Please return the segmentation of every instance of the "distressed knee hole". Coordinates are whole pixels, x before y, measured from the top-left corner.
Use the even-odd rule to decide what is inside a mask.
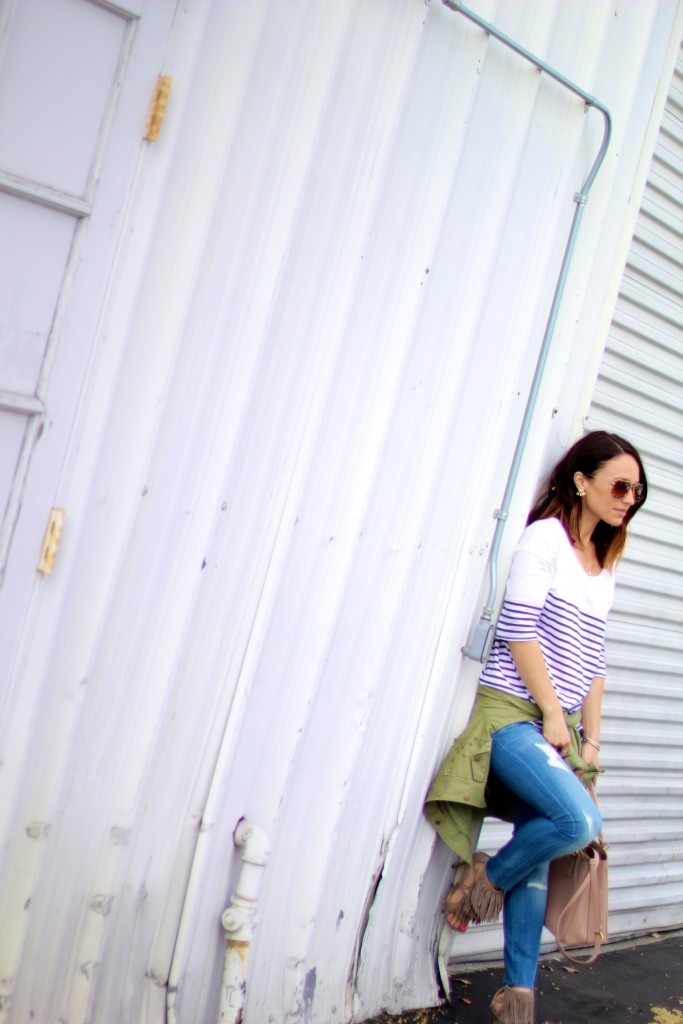
[[[592,814],[586,811],[584,814],[588,836],[587,842],[589,841],[598,835],[602,826],[602,818],[599,812]]]

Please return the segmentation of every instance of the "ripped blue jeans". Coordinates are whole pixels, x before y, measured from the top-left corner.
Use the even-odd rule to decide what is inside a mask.
[[[492,881],[506,892],[503,911],[505,984],[533,988],[537,969],[546,904],[548,868],[550,860],[582,848],[597,836],[602,826],[600,813],[581,781],[567,766],[559,754],[543,737],[535,723],[519,722],[504,727],[492,735],[491,767],[493,772],[518,797],[512,838],[488,861],[487,870]]]

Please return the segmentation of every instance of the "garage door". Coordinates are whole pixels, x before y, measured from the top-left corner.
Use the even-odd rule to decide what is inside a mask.
[[[621,433],[638,447],[645,462],[651,487],[648,503],[634,521],[632,539],[620,571],[615,605],[608,626],[608,687],[605,710],[603,762],[608,771],[601,782],[602,801],[611,843],[610,914],[612,933],[683,925],[683,598],[683,50],[679,55],[587,423],[588,429],[603,428]]]

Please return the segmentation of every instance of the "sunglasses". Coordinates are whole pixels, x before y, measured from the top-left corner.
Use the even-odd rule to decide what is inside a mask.
[[[613,498],[622,499],[632,491],[633,491],[634,500],[637,504],[643,500],[645,489],[643,483],[636,483],[634,484],[629,481],[621,480],[616,480],[611,482],[611,491]]]

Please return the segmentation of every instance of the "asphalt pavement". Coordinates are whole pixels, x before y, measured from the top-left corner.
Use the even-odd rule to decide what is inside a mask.
[[[542,959],[537,978],[536,1024],[683,1024],[683,931],[658,933],[605,947],[600,957],[592,965],[573,965],[558,953]],[[452,974],[450,1002],[436,1009],[415,1011],[398,1016],[380,1015],[372,1024],[491,1024],[490,1000],[502,983],[502,966]]]

